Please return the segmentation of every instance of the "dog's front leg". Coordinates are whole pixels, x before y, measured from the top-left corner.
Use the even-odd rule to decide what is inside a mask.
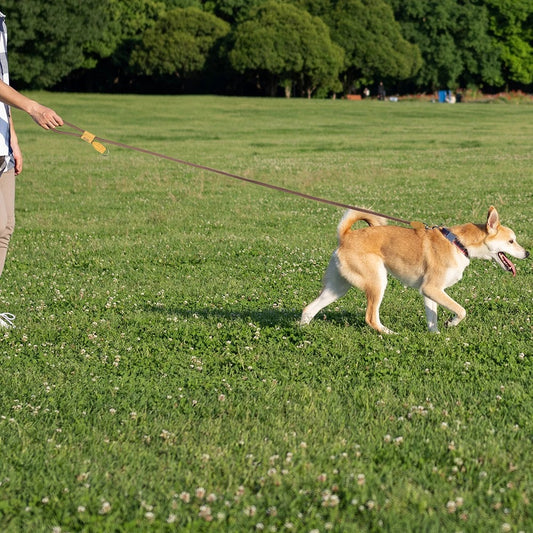
[[[423,286],[421,291],[425,298],[426,303],[427,299],[431,300],[436,304],[441,305],[456,315],[445,323],[448,326],[456,326],[466,317],[466,310],[445,293],[444,290],[438,287],[428,286]],[[435,311],[435,320],[436,318],[436,309]],[[429,327],[429,320],[428,325]]]
[[[431,332],[435,333],[439,333],[437,322],[437,312],[438,304],[434,301],[426,296],[424,296],[424,300],[426,317],[428,329]]]

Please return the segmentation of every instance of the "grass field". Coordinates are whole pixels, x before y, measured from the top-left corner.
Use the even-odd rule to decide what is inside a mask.
[[[0,335],[0,530],[9,532],[28,531],[292,531],[489,532],[533,530],[532,262],[517,260],[516,279],[489,262],[473,261],[462,280],[447,292],[467,308],[467,318],[455,330],[443,327],[447,312],[440,310],[441,335],[427,333],[421,296],[391,279],[382,307],[382,322],[399,334],[383,337],[364,324],[364,297],[355,290],[323,312],[305,329],[297,325],[302,308],[318,294],[342,210],[119,148],[102,158],[84,142],[40,130],[18,111],[15,118],[26,164],[17,186],[17,225],[0,288],[0,310],[16,314],[16,328]],[[496,204],[504,223],[514,228],[521,244],[531,250],[533,105],[454,105],[305,100],[33,94],[68,120],[97,135],[314,195],[432,224],[484,222],[489,205]]]

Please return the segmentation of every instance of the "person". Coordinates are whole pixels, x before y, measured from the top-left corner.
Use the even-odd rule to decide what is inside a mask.
[[[15,221],[15,176],[21,173],[23,166],[23,158],[14,127],[10,108],[15,107],[28,113],[34,122],[46,130],[63,125],[63,120],[55,111],[21,94],[9,85],[9,74],[7,58],[7,30],[4,13],[0,13],[0,277],[4,268],[9,242],[14,229]],[[13,323],[15,316],[10,313],[0,313],[0,328],[7,328],[14,327]]]
[[[456,104],[456,98],[451,91],[447,91],[445,99],[446,103]]]
[[[380,81],[378,88],[378,100],[383,101],[385,100],[386,93],[385,88],[382,81]]]

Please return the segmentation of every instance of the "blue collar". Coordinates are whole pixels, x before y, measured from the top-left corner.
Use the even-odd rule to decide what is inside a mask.
[[[460,251],[462,253],[469,259],[469,254],[467,249],[455,234],[448,229],[444,227],[438,227],[439,231],[442,233],[445,238],[457,247]]]

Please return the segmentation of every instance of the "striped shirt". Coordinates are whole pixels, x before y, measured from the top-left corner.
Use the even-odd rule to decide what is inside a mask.
[[[8,105],[0,103],[0,156],[6,156],[11,155],[10,140],[10,129],[9,124],[10,110]],[[7,28],[5,22],[5,15],[0,12],[0,79],[9,85],[9,77],[7,51]],[[0,171],[4,171],[13,166],[12,156],[7,166],[4,165],[0,166]]]

